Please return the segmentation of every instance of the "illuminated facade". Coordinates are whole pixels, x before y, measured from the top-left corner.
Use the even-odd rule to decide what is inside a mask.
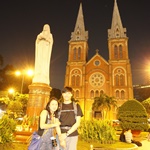
[[[89,51],[88,42],[88,31],[85,31],[83,12],[81,3],[78,14],[74,31],[71,34],[71,38],[69,42],[69,46],[68,59],[66,67],[65,82],[65,86],[71,86],[74,90],[74,95],[75,99],[78,99],[83,110],[86,119],[90,119],[93,115],[92,109],[92,105],[94,97],[100,96],[101,93],[105,93],[109,96],[114,96],[117,101],[119,106],[125,102],[125,101],[133,98],[132,76],[131,69],[130,61],[128,55],[128,38],[126,35],[126,28],[123,27],[116,0],[115,0],[113,12],[111,29],[108,29],[108,42],[109,60],[107,61],[101,56],[97,49],[94,56],[88,60],[88,49]],[[116,118],[116,110],[112,109],[110,113],[109,118]]]

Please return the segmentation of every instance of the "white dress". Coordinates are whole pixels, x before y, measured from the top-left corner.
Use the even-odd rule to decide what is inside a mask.
[[[47,25],[44,25],[43,30],[37,37],[36,42],[35,60],[35,67],[34,74],[33,83],[44,83],[49,85],[50,83],[50,75],[49,77],[50,71],[50,61],[52,49],[53,43],[53,37],[51,33],[50,34],[50,29],[49,25],[45,24]]]

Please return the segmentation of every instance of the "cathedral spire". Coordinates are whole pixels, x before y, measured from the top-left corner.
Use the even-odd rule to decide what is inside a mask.
[[[112,20],[111,29],[108,29],[108,37],[109,39],[120,38],[126,38],[126,28],[123,28],[122,22],[121,19],[119,12],[119,10],[117,4],[117,0],[114,0],[114,6]]]
[[[83,15],[82,4],[81,2],[80,5],[77,19],[75,27],[74,32],[71,33],[71,40],[69,41],[87,41],[88,39],[88,31],[85,31],[84,19]]]

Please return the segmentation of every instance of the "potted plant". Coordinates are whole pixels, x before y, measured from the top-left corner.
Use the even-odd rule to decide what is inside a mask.
[[[120,125],[122,129],[131,129],[131,130],[133,134],[134,137],[136,131],[136,134],[138,134],[142,131],[146,131],[148,128],[148,123],[147,121],[148,117],[145,109],[142,104],[138,101],[134,99],[135,100],[130,100],[126,101],[123,105],[119,107],[117,115],[118,120],[120,121]]]

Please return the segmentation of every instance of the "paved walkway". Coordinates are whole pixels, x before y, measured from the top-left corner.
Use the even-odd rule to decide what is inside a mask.
[[[135,147],[133,148],[117,148],[112,150],[150,150],[150,141],[144,140],[140,142],[143,144],[141,145],[143,146],[139,147],[135,145]],[[113,149],[99,148],[95,148],[92,150],[111,150]]]
[[[150,141],[146,140],[142,140],[144,141],[141,141],[142,145],[142,147],[138,147],[138,150],[150,150]]]
[[[139,140],[138,138],[136,139],[142,143],[142,146],[140,147],[139,148],[136,144],[135,147],[131,148],[117,148],[112,150],[150,150],[150,141],[147,140],[147,138],[146,136],[143,140]],[[93,150],[110,150],[112,149],[98,148],[96,149],[95,147]]]

